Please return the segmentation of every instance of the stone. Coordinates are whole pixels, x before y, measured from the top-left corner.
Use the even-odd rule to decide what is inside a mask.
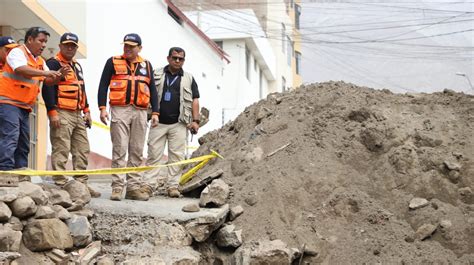
[[[199,212],[200,210],[200,208],[198,204],[196,203],[192,203],[188,204],[182,207],[182,211],[185,212]]]
[[[63,250],[59,249],[53,249],[52,251],[46,252],[46,256],[51,259],[54,263],[55,264],[62,264],[66,265],[69,259],[69,255],[64,252]]]
[[[1,228],[0,226],[0,251],[5,251],[9,252],[10,251],[17,252],[20,250],[20,246],[22,237],[22,232],[11,229],[12,228],[2,226]]]
[[[414,198],[410,201],[409,205],[409,209],[412,210],[418,209],[427,206],[429,203],[429,201],[423,198]]]
[[[448,179],[453,183],[458,183],[461,176],[459,172],[460,171],[449,171],[448,175]]]
[[[73,203],[68,192],[64,190],[56,189],[51,189],[50,191],[51,195],[49,199],[51,204],[56,205],[60,205],[66,208],[72,206]]]
[[[0,264],[14,264],[9,262],[13,261],[21,257],[21,254],[17,252],[0,252]]]
[[[254,241],[236,250],[232,257],[232,264],[238,265],[257,264],[263,264],[282,265],[291,264],[292,253],[285,243],[280,240],[275,240],[271,241],[265,240],[263,241]]]
[[[78,199],[79,200],[74,201],[72,205],[73,206],[71,206],[66,209],[70,212],[75,211],[79,211],[83,209],[84,207],[84,202],[82,200]]]
[[[418,228],[416,232],[416,237],[421,241],[429,237],[436,231],[437,228],[438,227],[431,224],[424,224]]]
[[[258,201],[256,195],[254,194],[252,194],[250,195],[244,199],[245,203],[250,206],[251,206],[255,205]]]
[[[20,219],[14,216],[12,216],[9,221],[9,222],[4,225],[7,226],[16,231],[22,231],[23,229],[23,225]]]
[[[8,206],[4,202],[0,201],[0,222],[7,222],[10,218],[12,216],[12,212]]]
[[[88,208],[84,208],[84,209],[77,211],[73,211],[69,213],[73,214],[86,217],[89,219],[93,217],[94,215],[94,211]]]
[[[231,247],[232,248],[236,248],[242,245],[242,230],[235,230],[235,226],[233,225],[225,225],[217,232],[216,237],[216,242],[217,246],[225,248]]]
[[[55,211],[49,206],[39,206],[36,212],[35,217],[37,219],[46,219],[57,218],[57,215]]]
[[[73,215],[72,218],[66,220],[66,223],[68,227],[73,240],[73,243],[75,247],[84,247],[88,245],[88,244],[92,242],[92,236],[91,227],[87,217],[75,215]]]
[[[45,251],[50,250],[54,248],[61,249],[69,249],[73,247],[73,240],[71,236],[67,225],[58,219],[38,219],[30,222],[25,226],[23,234],[23,242],[28,249],[32,251]]]
[[[21,219],[35,214],[37,209],[37,206],[31,197],[27,196],[19,198],[18,198],[11,203],[10,205],[13,215]]]
[[[459,163],[450,161],[444,161],[444,164],[447,169],[450,170],[460,171],[461,167],[461,165]]]
[[[37,205],[45,205],[47,204],[49,199],[47,195],[41,186],[32,183],[27,181],[24,181],[19,183],[19,188],[23,194],[30,197],[34,200]]]
[[[441,220],[440,223],[440,228],[444,229],[444,230],[448,229],[452,227],[452,222],[449,220],[443,219],[445,220]]]
[[[72,214],[68,212],[65,208],[60,205],[53,205],[52,208],[56,213],[58,218],[64,221],[72,217]]]
[[[72,180],[65,184],[63,188],[70,194],[70,197],[73,202],[75,202],[79,200],[83,202],[83,206],[84,205],[90,202],[91,198],[91,197],[90,193],[86,185],[80,182],[75,180]]]
[[[18,187],[0,187],[0,201],[2,201],[8,203],[13,201],[18,198],[20,191]]]
[[[93,261],[100,253],[101,251],[101,241],[95,241],[91,243],[85,248],[79,250],[79,258],[78,260],[79,264],[94,264]]]
[[[207,264],[211,264],[208,262],[204,262],[201,257],[201,254],[189,246],[181,247],[170,247],[165,245],[160,247],[156,249],[157,256],[153,255],[151,256],[158,262],[148,262],[146,259],[145,262],[141,261],[136,264],[150,264],[163,265],[167,264],[174,265],[188,265]],[[219,264],[218,262],[213,264]],[[158,260],[161,259],[161,262]],[[156,258],[159,257],[159,259]]]
[[[188,233],[192,236],[195,241],[200,242],[204,241],[216,230],[225,222],[226,217],[228,213],[227,209],[224,213],[216,217],[200,217],[189,222],[185,224],[185,228]],[[228,205],[224,205],[223,207],[228,209]]]
[[[97,264],[95,265],[113,265],[115,264],[113,259],[110,257],[105,255],[97,258]]]
[[[186,232],[185,228],[177,223],[162,223],[158,227],[154,237],[153,238],[153,244],[156,246],[164,246],[164,245],[172,247],[189,246],[192,244],[193,240],[191,236]]]
[[[216,179],[211,182],[211,184],[204,189],[201,194],[199,204],[201,207],[205,207],[209,205],[216,206],[221,206],[225,204],[226,204],[229,194],[230,190],[229,187],[223,180],[219,179]]]
[[[458,188],[458,193],[462,196],[467,196],[472,195],[473,192],[472,191],[470,187],[464,187],[459,189]]]
[[[232,221],[236,219],[236,218],[242,214],[243,214],[244,210],[242,206],[241,205],[237,205],[237,206],[232,207],[229,212],[229,220]]]

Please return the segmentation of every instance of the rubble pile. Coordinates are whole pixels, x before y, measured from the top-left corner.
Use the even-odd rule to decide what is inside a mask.
[[[201,146],[192,156],[201,156],[214,149],[226,159],[216,159],[198,173],[202,176],[211,175],[220,170],[222,175],[219,180],[229,185],[230,212],[224,225],[203,242],[208,244],[194,245],[208,262],[232,262],[236,264],[287,264],[293,261],[302,264],[324,263],[329,264],[398,263],[406,264],[435,263],[469,264],[474,262],[474,136],[474,96],[447,90],[431,94],[394,94],[387,90],[376,90],[341,82],[329,82],[303,86],[290,92],[270,94],[267,99],[251,105],[233,121],[199,139]],[[211,201],[207,194],[218,189],[211,184],[202,192],[200,205],[221,205],[221,200]]]
[[[0,261],[4,264],[15,262],[19,264],[35,264],[39,262],[43,264],[65,264],[69,263],[86,264],[93,263],[101,251],[100,242],[93,242],[91,227],[89,220],[94,214],[84,206],[92,199],[85,185],[73,180],[66,185],[70,188],[61,189],[57,186],[46,184],[37,185],[27,181],[18,182],[14,185],[0,187],[0,220],[2,224],[0,228],[0,250],[2,254]],[[75,190],[71,194],[65,190]]]

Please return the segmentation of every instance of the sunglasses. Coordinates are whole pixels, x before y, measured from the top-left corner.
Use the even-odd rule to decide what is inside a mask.
[[[172,58],[171,56],[172,60],[177,61],[175,62],[183,61],[186,59],[184,57],[172,56]]]

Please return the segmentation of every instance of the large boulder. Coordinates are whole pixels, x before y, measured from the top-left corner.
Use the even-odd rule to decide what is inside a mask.
[[[13,201],[18,198],[20,191],[18,187],[0,187],[0,201],[6,202],[8,203]]]
[[[70,195],[71,200],[74,202],[79,201],[84,204],[90,203],[91,197],[90,193],[86,185],[78,181],[74,180],[71,180],[73,181],[69,181],[64,187],[64,191],[65,189]]]
[[[22,234],[20,231],[16,231],[6,226],[1,226],[0,229],[0,251],[5,252],[17,252],[19,251],[21,242]]]
[[[73,205],[73,203],[69,194],[67,191],[59,189],[51,189],[50,192],[50,197],[49,199],[51,204],[55,205],[59,205],[64,207],[67,208]]]
[[[43,251],[50,250],[54,248],[61,249],[69,249],[73,247],[73,240],[68,229],[67,225],[58,219],[40,219],[29,222],[25,227],[23,233],[23,242],[27,248],[33,251]]]
[[[219,179],[216,179],[211,182],[211,184],[204,189],[201,194],[200,199],[199,205],[202,207],[211,206],[216,206],[218,207],[223,205],[226,204],[230,191],[229,187],[223,180]]]
[[[216,237],[216,242],[217,246],[224,248],[236,248],[242,245],[242,230],[235,230],[235,226],[233,225],[225,225],[217,232]]]
[[[35,214],[37,209],[37,206],[31,197],[27,196],[19,198],[18,198],[11,203],[10,205],[13,215],[21,219]]]
[[[57,218],[57,215],[55,211],[49,206],[39,206],[36,212],[35,217],[37,219],[46,219]]]
[[[12,212],[8,206],[4,202],[0,201],[0,222],[7,222],[10,218],[12,214]]]
[[[269,241],[265,240],[263,241],[253,241],[248,244],[237,249],[233,256],[233,260],[232,264],[238,265],[257,264],[261,264],[284,265],[291,264],[293,256],[291,251],[285,243],[280,240]]]
[[[24,181],[19,183],[19,188],[23,194],[30,197],[34,200],[37,205],[46,205],[48,201],[48,197],[44,190],[43,190],[41,186],[32,183],[27,181]]]
[[[73,243],[75,247],[84,247],[88,245],[88,244],[92,242],[92,236],[91,227],[87,217],[75,215],[71,215],[73,216],[71,218],[66,220],[66,223],[73,239]]]

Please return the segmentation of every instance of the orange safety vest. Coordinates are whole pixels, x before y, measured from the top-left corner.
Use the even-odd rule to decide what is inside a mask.
[[[109,86],[110,90],[109,95],[110,105],[115,106],[133,105],[142,109],[147,109],[150,102],[150,92],[149,87],[152,75],[151,71],[150,63],[140,57],[138,59],[138,63],[132,63],[130,67],[127,62],[126,59],[121,56],[113,56],[113,62],[115,73],[112,75]]]
[[[8,63],[5,63],[0,81],[0,103],[4,103],[17,106],[31,111],[36,101],[37,96],[40,91],[40,87],[41,83],[44,79],[44,77],[35,77],[27,78],[17,74],[14,71]],[[38,70],[44,70],[44,58],[38,57],[36,61],[32,54],[28,52],[26,46],[22,45],[18,47],[22,51],[27,59],[27,64],[28,66]]]
[[[72,70],[68,75],[64,77],[58,82],[57,87],[57,107],[61,109],[70,110],[74,111],[77,110],[81,110],[85,109],[86,103],[86,93],[84,84],[82,68],[79,63],[74,60],[71,65],[59,52],[54,58],[59,62],[62,67],[66,66],[70,66]]]

